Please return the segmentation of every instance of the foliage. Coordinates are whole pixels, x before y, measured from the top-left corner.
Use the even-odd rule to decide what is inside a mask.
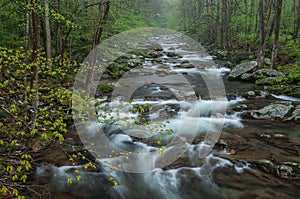
[[[63,135],[67,130],[67,124],[71,119],[70,111],[71,93],[67,88],[74,79],[70,74],[75,74],[76,70],[75,63],[58,57],[51,60],[53,66],[51,72],[46,64],[46,60],[43,54],[38,55],[36,61],[28,62],[31,53],[26,53],[21,50],[11,50],[1,47],[0,50],[0,76],[4,81],[0,82],[1,105],[0,109],[1,121],[0,119],[1,133],[0,137],[1,151],[0,160],[1,170],[0,187],[1,193],[6,197],[10,197],[23,198],[19,191],[26,188],[25,186],[29,176],[34,168],[33,158],[31,154],[41,149],[34,148],[35,140],[44,140],[45,147],[55,140],[60,141],[64,139]],[[32,68],[37,66],[39,75],[37,91],[32,80],[33,74]],[[33,115],[34,103],[38,100],[38,110],[37,115]]]
[[[112,92],[114,88],[114,86],[109,84],[101,84],[96,87],[101,91],[101,92],[105,94],[108,93]]]

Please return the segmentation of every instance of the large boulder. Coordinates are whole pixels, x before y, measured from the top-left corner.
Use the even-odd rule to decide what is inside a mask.
[[[269,119],[273,120],[276,119],[287,121],[292,121],[299,122],[300,120],[300,106],[298,102],[284,101],[278,101],[280,102],[276,102],[264,107],[264,108],[257,110],[245,111],[243,114],[244,116],[249,117],[253,119]]]
[[[290,101],[285,103],[275,103],[265,107],[259,110],[253,111],[251,112],[251,116],[255,119],[284,119],[285,117],[293,107]]]
[[[255,70],[255,69],[258,65],[259,64],[255,61],[250,61],[252,62],[248,62],[246,63],[240,64],[233,68],[233,69],[230,73],[228,77],[228,80],[235,80],[239,78],[244,74],[251,71]]]

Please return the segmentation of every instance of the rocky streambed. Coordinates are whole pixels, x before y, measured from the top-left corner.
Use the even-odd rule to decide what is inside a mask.
[[[297,198],[300,194],[300,133],[299,116],[300,110],[299,99],[286,96],[274,95],[265,87],[268,83],[263,81],[261,77],[277,77],[283,74],[272,70],[257,70],[255,62],[246,63],[230,70],[221,66],[216,66],[211,57],[206,53],[187,48],[186,39],[181,40],[179,35],[158,38],[146,49],[141,49],[120,58],[111,63],[102,77],[95,96],[102,99],[100,105],[119,103],[129,90],[134,90],[131,96],[132,107],[139,109],[139,106],[147,104],[139,114],[129,113],[133,117],[156,121],[169,121],[168,128],[173,129],[176,136],[172,135],[140,137],[141,132],[131,131],[129,135],[109,122],[109,125],[100,126],[111,142],[123,150],[104,154],[94,157],[82,143],[78,135],[78,125],[66,135],[65,141],[40,154],[45,164],[53,165],[38,167],[35,177],[36,181],[46,189],[45,197],[62,198],[202,198]],[[150,160],[142,156],[134,156],[139,169],[146,169],[150,165],[150,171],[133,174],[122,171],[123,165],[115,164],[115,159],[121,158],[125,159],[134,157],[130,154],[141,153],[147,154],[154,152],[154,163],[165,165],[151,167]],[[224,82],[225,96],[220,92],[209,93],[218,88],[218,80],[212,85],[207,85],[210,77]],[[88,133],[99,132],[99,125],[94,124],[90,127],[82,127]],[[164,156],[158,153],[162,144],[167,146]],[[168,164],[163,164],[166,158],[177,157]],[[189,132],[196,132],[190,142],[186,141],[190,138]],[[221,135],[211,134],[221,128]],[[212,143],[211,135],[217,137],[216,143]],[[175,140],[172,145],[166,145],[172,140]],[[210,151],[203,157],[199,154]],[[123,117],[129,117],[127,112]],[[79,181],[78,176],[83,176]]]

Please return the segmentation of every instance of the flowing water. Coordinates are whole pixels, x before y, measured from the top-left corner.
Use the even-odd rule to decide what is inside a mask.
[[[84,134],[80,137],[86,141],[86,146],[98,159],[96,164],[100,171],[95,172],[86,172],[82,171],[81,175],[89,177],[71,185],[72,189],[82,189],[81,193],[75,192],[69,189],[55,188],[62,192],[70,192],[70,195],[85,198],[151,198],[156,199],[222,198],[221,190],[214,180],[213,173],[216,169],[225,168],[233,168],[236,175],[252,170],[249,163],[237,164],[220,156],[229,155],[229,151],[213,149],[214,145],[218,140],[220,135],[225,127],[227,133],[238,131],[245,127],[237,111],[229,113],[225,110],[245,99],[235,96],[229,99],[219,91],[222,82],[218,82],[228,70],[215,65],[208,54],[188,49],[186,44],[181,41],[176,43],[172,37],[155,39],[163,48],[164,55],[155,59],[146,59],[140,70],[126,74],[125,80],[121,80],[114,85],[122,85],[121,89],[117,89],[113,95],[117,96],[110,101],[103,99],[98,109],[100,123],[93,122],[88,126],[84,128]],[[53,183],[61,185],[66,178],[72,178],[76,182],[76,177],[72,171],[76,169],[83,170],[80,166],[74,167],[59,167],[59,184],[53,177]],[[140,86],[132,93],[130,103],[122,100],[123,91],[131,88],[139,78],[150,78],[151,82]],[[193,63],[196,67],[186,68],[177,66],[188,61]],[[161,72],[165,70],[169,72],[163,75],[156,75],[157,71]],[[187,89],[186,82],[192,86],[193,90]],[[155,64],[152,60],[160,60],[162,64]],[[168,53],[176,53],[177,56],[168,56]],[[44,169],[40,168],[38,173],[45,173]],[[280,98],[287,98],[284,96],[276,96]],[[99,185],[102,189],[96,190]],[[101,181],[97,178],[107,179]],[[182,76],[187,81],[182,81]]]

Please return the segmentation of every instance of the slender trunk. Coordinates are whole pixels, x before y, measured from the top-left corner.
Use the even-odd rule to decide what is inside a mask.
[[[98,9],[98,18],[94,33],[93,38],[92,49],[94,49],[96,47],[98,38],[99,37],[98,33],[103,19],[103,12],[104,0],[102,0],[100,4],[99,2]]]
[[[35,10],[33,10],[32,13],[32,45],[33,55],[32,60],[35,61],[40,50],[40,26],[39,17]]]
[[[106,2],[103,0],[99,3],[98,11],[99,9],[98,20],[95,29],[93,39],[92,48],[92,52],[90,66],[88,67],[90,67],[87,71],[87,75],[85,85],[85,91],[86,89],[87,93],[90,93],[90,89],[92,85],[93,76],[95,60],[96,60],[97,50],[96,45],[98,45],[101,41],[101,40],[103,33],[104,28],[107,22],[109,16],[110,6],[110,1],[106,1]]]
[[[55,21],[54,27],[54,31],[56,38],[55,37],[56,41],[56,55],[62,55],[63,49],[63,44],[62,40],[61,29],[59,21]],[[57,10],[59,11],[60,9],[60,0],[55,0],[55,5]]]
[[[26,55],[27,55],[29,48],[29,42],[30,26],[30,10],[28,9],[26,9],[26,20],[25,35],[25,51]],[[25,4],[27,5],[29,4],[29,0],[25,0]]]
[[[268,35],[268,36],[272,36],[273,33],[275,28],[277,14],[276,16],[276,11],[277,7],[276,9],[277,1],[278,0],[274,0],[275,2],[273,4],[273,9],[275,12],[275,14],[272,20],[270,28]]]
[[[265,28],[264,19],[265,21],[264,12],[264,0],[260,0],[259,3],[259,10],[260,26],[260,43],[259,48],[258,61],[258,65],[260,68],[264,66],[264,56],[265,48],[264,50],[265,44]]]
[[[277,0],[276,3],[276,7],[275,14],[276,12],[275,19],[276,17],[275,24],[275,32],[273,48],[272,53],[272,68],[275,68],[276,64],[277,52],[278,46],[278,42],[280,30],[281,13],[282,11],[282,0]]]
[[[187,31],[186,22],[186,11],[185,4],[185,0],[182,1],[183,13],[183,26],[184,30],[182,31]]]
[[[295,41],[297,40],[300,27],[300,0],[299,0],[297,14],[298,14],[296,23],[296,27],[293,35],[294,42]]]
[[[38,106],[39,102],[38,91],[38,64],[33,64],[31,68],[32,78],[31,86],[31,90],[33,90],[32,105],[31,123],[30,125],[31,129],[34,129],[34,126],[37,119],[38,113]],[[33,26],[32,24],[33,30],[32,40],[33,42],[33,52],[32,61],[35,62],[36,62],[38,55],[40,51],[40,27],[39,16],[37,12],[37,8],[34,8],[33,12],[32,10],[32,20]]]
[[[220,26],[220,4],[218,0],[217,4],[217,8],[216,19],[216,31],[215,40],[215,44],[218,44],[218,41],[219,33],[217,29],[221,29],[219,28]]]
[[[222,25],[221,30],[221,48],[224,48],[224,43],[226,28],[226,11],[227,7],[226,9],[227,2],[226,0],[222,0],[222,23],[221,27]]]
[[[263,67],[264,65],[265,54],[267,35],[268,37],[268,32],[270,24],[270,20],[273,6],[274,2],[274,0],[269,1],[269,5],[267,4],[264,5],[264,1],[262,0],[260,0],[259,3],[259,9],[260,27],[260,42],[258,58],[258,65],[259,67]],[[265,12],[267,12],[268,10],[268,14],[266,22],[265,21]]]
[[[212,0],[210,2],[211,10],[210,8],[211,16],[211,28],[210,43],[212,43],[215,39],[215,32],[214,17],[214,8],[213,4],[214,6],[214,1]],[[198,17],[197,22],[199,19]]]
[[[25,63],[28,63],[29,59],[29,53],[28,55],[29,50],[29,46],[30,28],[30,13],[31,13],[29,9],[27,7],[26,12],[26,19],[25,36]],[[24,67],[24,84],[25,88],[27,88],[28,83],[27,74],[27,67]],[[27,103],[28,100],[28,95],[27,90],[28,89],[24,89],[24,98]],[[29,0],[25,0],[25,4],[27,5],[31,2]]]
[[[49,1],[47,0],[45,0],[45,22],[46,38],[46,55],[48,68],[51,70],[51,34],[50,29],[49,12]]]
[[[105,4],[105,7],[104,14],[99,27],[98,28],[96,40],[96,44],[98,44],[102,41],[101,40],[103,34],[103,31],[105,27],[109,16],[110,7],[110,3],[108,0]]]
[[[248,41],[247,43],[248,39],[247,41],[247,35],[249,34],[247,24],[247,19],[248,21],[247,16],[247,14],[245,14],[244,19],[245,26],[244,29],[245,41],[246,41],[245,43],[243,48],[246,49],[247,49]],[[245,13],[249,13],[248,12],[247,0],[244,0]]]

